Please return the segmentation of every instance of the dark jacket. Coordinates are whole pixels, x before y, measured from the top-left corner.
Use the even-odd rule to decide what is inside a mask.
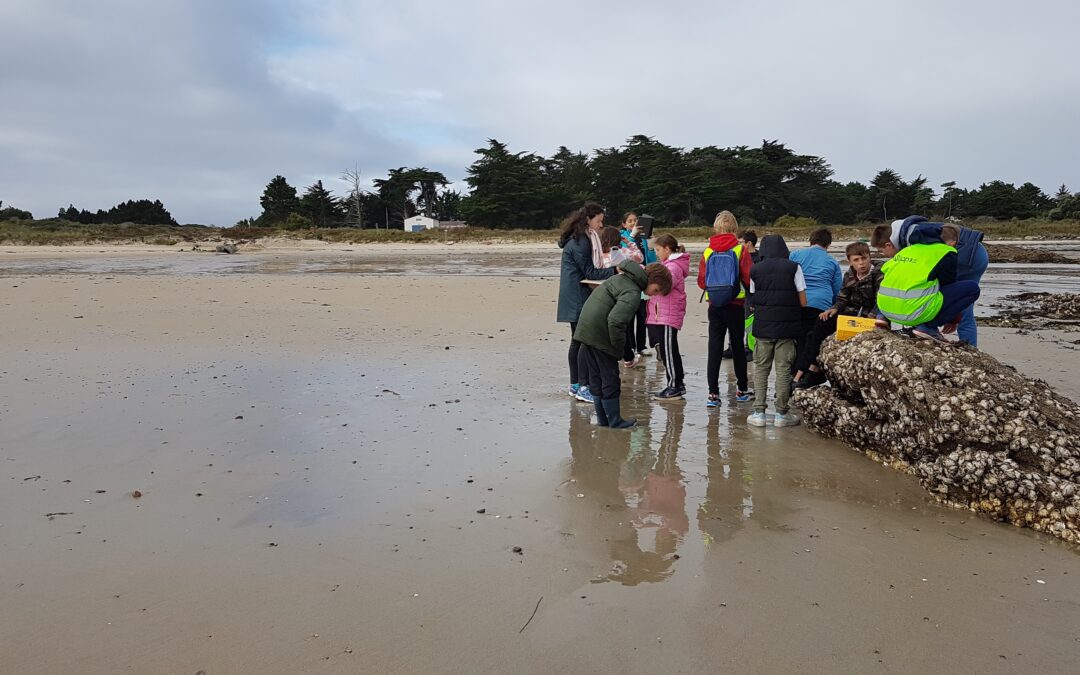
[[[754,338],[775,339],[798,338],[802,332],[802,309],[795,281],[798,264],[788,259],[789,250],[781,235],[767,235],[761,239],[759,250],[762,259],[752,267],[750,273],[755,289],[749,300],[755,315],[753,326]]]
[[[959,227],[959,240],[956,245],[957,253],[949,255],[942,259],[928,278],[938,280],[940,284],[945,285],[953,283],[959,275],[971,270],[975,266],[977,251],[983,244],[984,232],[964,227]],[[943,243],[941,237],[943,223],[930,222],[923,216],[910,216],[903,221],[899,231],[900,247],[915,244]]]
[[[585,279],[596,280],[606,280],[615,274],[615,269],[597,268],[592,263],[592,245],[587,235],[559,242],[562,254],[559,292],[557,306],[557,322],[577,323],[583,306],[590,293],[590,288],[580,282]]]
[[[647,277],[643,267],[634,261],[628,260],[617,265],[623,272],[606,281],[593,291],[582,308],[573,339],[583,344],[603,351],[617,359],[622,358],[627,325],[634,320],[641,301],[641,295],[647,285]]]
[[[853,268],[849,267],[844,275],[841,289],[833,306],[840,314],[856,316],[870,316],[876,307],[876,296],[884,275],[878,267],[872,267],[870,273],[862,280],[858,279]]]

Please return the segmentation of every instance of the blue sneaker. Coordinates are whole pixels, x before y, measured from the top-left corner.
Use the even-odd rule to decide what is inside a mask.
[[[580,388],[580,384],[571,384],[568,388],[567,392],[569,396],[576,398],[578,394]]]
[[[755,396],[754,392],[751,390],[744,391],[738,390],[736,392],[736,402],[748,402],[753,400]]]
[[[587,385],[581,385],[576,393],[576,397],[578,401],[589,403],[594,403],[595,400]]]
[[[707,407],[712,408],[718,407],[720,404],[719,396],[715,394],[710,394],[707,400]]]

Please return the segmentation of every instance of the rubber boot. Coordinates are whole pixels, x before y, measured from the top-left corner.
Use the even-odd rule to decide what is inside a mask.
[[[594,398],[594,404],[597,422],[597,426],[604,427],[608,427],[610,423],[602,401],[598,394]]]
[[[622,418],[620,412],[620,398],[604,399],[602,403],[609,423],[608,426],[614,429],[626,429],[636,426],[636,419],[631,419],[627,420]]]

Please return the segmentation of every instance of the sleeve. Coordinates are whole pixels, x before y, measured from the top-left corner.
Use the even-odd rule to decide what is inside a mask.
[[[740,277],[744,288],[749,288],[751,282],[750,273],[753,263],[752,258],[745,247],[741,250],[740,261]]]
[[[846,307],[850,306],[850,297],[851,287],[842,285],[840,289],[836,294],[835,300],[831,308],[839,312],[841,311]]]
[[[593,264],[592,260],[591,243],[586,238],[586,245],[582,246],[577,246],[573,249],[572,254],[575,266],[581,271],[583,279],[596,280],[606,280],[615,274],[615,268],[609,268],[597,269]]]
[[[951,251],[944,256],[933,269],[927,277],[931,280],[936,280],[941,285],[948,285],[956,281],[957,273],[958,255],[955,251]]]
[[[806,290],[806,286],[805,277],[801,265],[799,265],[796,270],[794,279],[797,292],[803,292]]]
[[[705,284],[706,262],[707,259],[705,253],[703,253],[698,267],[697,278],[698,287],[702,290],[705,290]],[[707,252],[710,249],[706,249]]]
[[[843,274],[838,264],[834,263],[833,288],[833,295],[835,299],[841,292],[843,287]]]
[[[643,265],[645,264],[644,257],[643,248],[638,245],[634,240],[624,237],[622,240],[622,249],[629,259],[631,259]]]
[[[641,292],[636,289],[632,291],[621,292],[608,316],[609,342],[615,347],[617,352],[621,353],[624,347],[627,326],[636,316],[641,300]]]

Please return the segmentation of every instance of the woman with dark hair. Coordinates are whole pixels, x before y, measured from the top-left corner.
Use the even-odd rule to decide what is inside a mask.
[[[606,280],[616,273],[615,268],[603,268],[602,251],[598,232],[603,227],[604,209],[599,204],[587,202],[563,220],[558,244],[562,251],[559,293],[557,307],[557,321],[570,324],[572,336],[576,329],[581,309],[589,295],[591,289],[581,282],[585,280]],[[582,401],[592,403],[593,397],[586,383],[587,377],[584,366],[579,367],[580,343],[572,339],[569,348],[568,359],[570,374],[569,394]]]

